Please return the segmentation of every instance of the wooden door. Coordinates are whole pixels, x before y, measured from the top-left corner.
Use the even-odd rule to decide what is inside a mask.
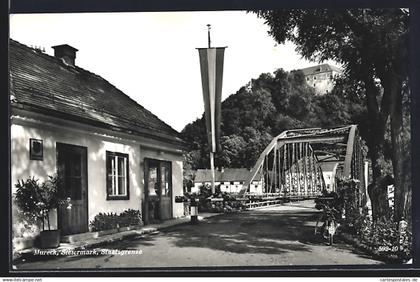
[[[172,218],[172,181],[171,174],[172,174],[170,162],[161,161],[152,159],[145,159],[145,187],[144,191],[145,195],[145,199],[143,207],[143,219],[145,224],[156,223],[167,219]]]
[[[88,231],[87,180],[87,148],[79,146],[57,143],[57,163],[58,173],[60,180],[59,194],[61,199],[69,199],[69,204],[60,204],[58,211],[58,225],[62,235],[74,234],[86,232]]]

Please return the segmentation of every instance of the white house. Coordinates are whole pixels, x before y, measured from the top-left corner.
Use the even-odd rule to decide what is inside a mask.
[[[336,173],[339,163],[337,162],[323,162],[325,163],[321,163],[321,167],[324,180],[327,191],[336,191]]]
[[[316,94],[321,95],[331,91],[334,86],[334,79],[338,76],[342,74],[342,70],[332,65],[326,64],[322,64],[320,65],[314,66],[302,69],[300,70],[303,72],[306,81],[308,85],[315,88]]]
[[[234,193],[238,193],[242,188],[245,181],[251,172],[245,168],[226,168],[219,170],[215,170],[215,185],[219,185],[222,192]],[[198,192],[200,186],[205,185],[211,185],[212,177],[210,169],[198,169],[194,181],[194,185],[191,192]],[[262,194],[262,182],[261,177],[256,176],[255,179],[259,179],[254,181],[250,185],[250,190],[249,192],[253,193]]]
[[[57,173],[65,182],[60,188],[60,194],[64,199],[71,198],[71,209],[60,207],[51,218],[52,225],[59,228],[62,235],[81,233],[89,231],[89,223],[98,213],[111,212],[120,213],[127,209],[141,210],[145,224],[161,220],[183,216],[183,206],[175,203],[174,197],[183,194],[183,178],[182,156],[185,146],[178,133],[173,129],[100,76],[78,67],[75,63],[77,49],[67,45],[54,46],[55,56],[48,55],[40,51],[11,40],[10,45],[11,158],[11,174],[12,194],[18,180],[34,177],[42,181]],[[13,204],[13,227],[14,236],[24,236],[20,216],[17,207]]]

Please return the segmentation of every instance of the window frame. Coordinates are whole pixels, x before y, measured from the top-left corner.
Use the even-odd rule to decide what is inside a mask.
[[[129,155],[124,153],[114,152],[110,151],[106,151],[106,160],[105,158],[106,165],[105,163],[106,169],[106,200],[129,200],[130,198],[130,191],[129,170]],[[126,166],[125,170],[126,180],[125,178],[126,188],[125,195],[111,195],[111,193],[112,187],[109,187],[110,181],[109,183],[108,178],[110,173],[108,165],[108,158],[115,158],[117,164],[119,156],[121,158],[125,158],[126,162]],[[118,174],[118,170],[116,168],[116,174],[111,176],[119,178],[118,177],[117,172]],[[118,180],[118,178],[116,182],[118,186]],[[116,188],[118,191],[118,187]]]

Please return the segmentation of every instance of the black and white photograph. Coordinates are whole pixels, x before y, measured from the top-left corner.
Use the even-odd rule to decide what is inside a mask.
[[[412,105],[409,66],[410,8],[392,8],[298,9],[73,13],[10,13],[9,56],[10,142],[11,269],[12,273],[119,270],[138,271],[160,269],[251,269],[261,267],[276,267],[280,269],[315,268],[410,266],[413,262],[412,169],[411,117]]]

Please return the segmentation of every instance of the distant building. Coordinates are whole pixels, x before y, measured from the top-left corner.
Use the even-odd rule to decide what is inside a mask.
[[[215,171],[215,185],[219,185],[222,192],[234,193],[238,193],[242,188],[245,181],[249,175],[250,171],[245,168],[228,168],[224,169]],[[210,169],[198,169],[195,176],[194,185],[192,188],[191,192],[198,192],[200,186],[205,185],[211,185],[212,177]],[[260,179],[253,181],[250,185],[250,193],[255,193],[262,194],[262,182],[261,177],[255,177],[255,179]]]
[[[321,95],[325,94],[333,89],[334,85],[334,78],[342,74],[342,70],[340,68],[327,64],[324,64],[301,69],[305,77],[307,84],[315,88],[316,94]]]
[[[337,162],[326,162],[321,164],[321,167],[325,184],[325,187],[327,191],[336,191],[336,183],[335,179],[336,177],[336,173],[339,163]]]

